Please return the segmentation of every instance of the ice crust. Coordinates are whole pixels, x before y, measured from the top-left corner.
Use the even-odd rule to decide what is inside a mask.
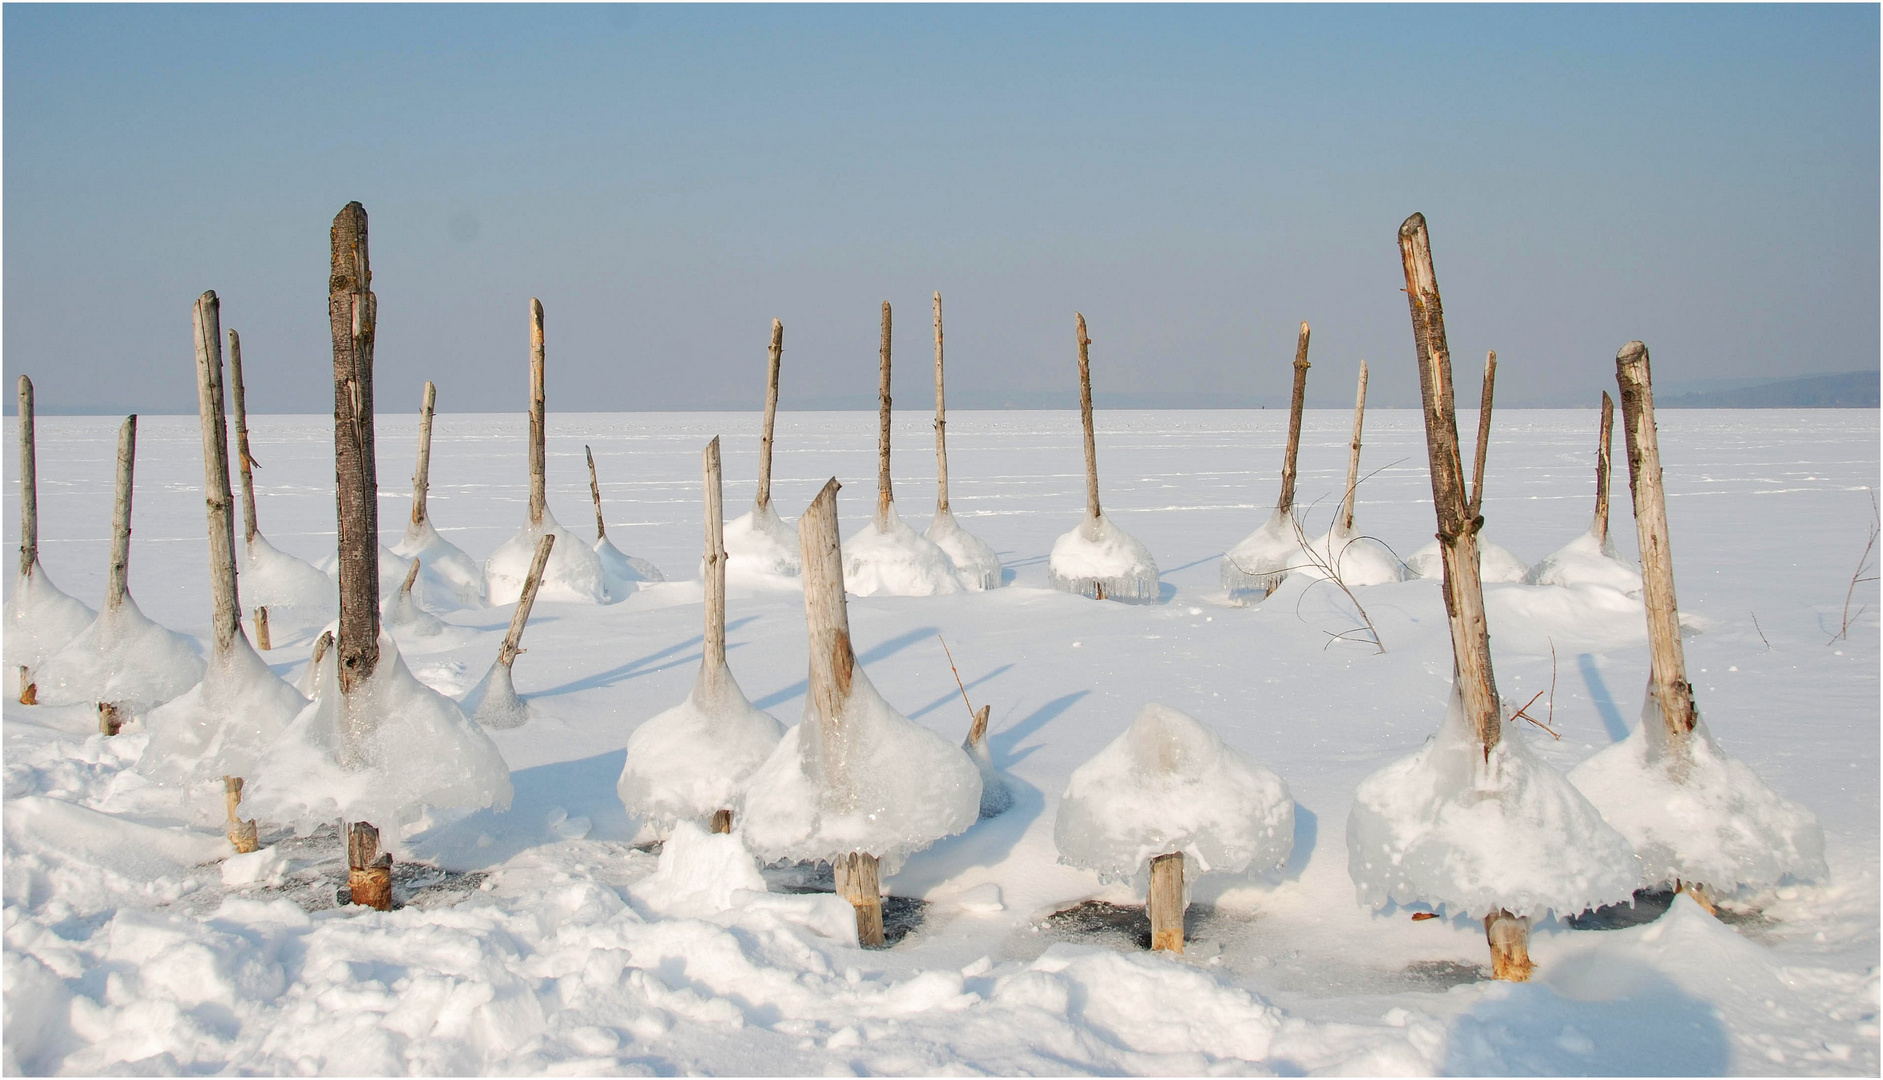
[[[58,588],[35,561],[30,574],[16,578],[13,591],[5,600],[4,634],[0,634],[0,648],[10,681],[21,665],[31,668],[35,679],[40,665],[83,632],[97,615],[91,609]]]
[[[1626,840],[1567,779],[1528,748],[1519,729],[1509,724],[1487,762],[1455,688],[1440,730],[1420,750],[1366,777],[1356,792],[1347,827],[1349,872],[1363,907],[1422,903],[1478,918],[1501,908],[1517,915],[1574,914],[1593,907],[1628,900],[1640,881],[1639,864]]]
[[[775,718],[751,705],[729,670],[723,664],[713,679],[703,669],[685,700],[642,723],[628,738],[625,764],[616,789],[628,813],[651,823],[662,832],[678,821],[710,818],[717,810],[734,808],[747,781],[777,748],[785,729]]]
[[[368,717],[371,729],[360,741],[358,761],[342,763],[346,703],[338,688],[338,649],[330,649],[319,664],[314,697],[265,755],[245,792],[245,806],[265,819],[308,829],[337,818],[369,821],[384,829],[416,821],[426,807],[507,809],[513,794],[508,769],[498,749],[481,730],[467,720],[453,701],[414,679],[391,636],[381,634],[379,660],[371,680],[356,690],[354,707]]]
[[[149,621],[128,592],[120,609],[103,609],[85,629],[34,672],[40,700],[47,704],[122,703],[139,713],[186,692],[203,678],[205,665],[194,641]]]
[[[737,578],[765,583],[778,578],[797,578],[801,572],[801,555],[796,527],[780,520],[772,503],[724,523],[723,546],[728,555],[726,571],[729,580]]]
[[[184,783],[227,775],[250,776],[263,755],[308,703],[297,689],[276,676],[239,632],[226,658],[209,657],[202,681],[184,694],[152,710],[145,720],[150,736],[137,766],[139,772],[165,783]]]
[[[951,510],[938,510],[923,536],[947,555],[963,585],[970,591],[986,591],[1000,586],[1002,573],[999,557],[989,545],[960,526]]]
[[[1335,576],[1348,588],[1386,584],[1402,580],[1405,573],[1403,565],[1383,543],[1371,537],[1360,535],[1336,523],[1327,533],[1309,540],[1297,571],[1306,577],[1321,578]]]
[[[1175,852],[1185,854],[1186,878],[1210,872],[1239,873],[1252,867],[1264,871],[1285,862],[1293,848],[1295,803],[1286,784],[1275,773],[1224,743],[1211,728],[1175,709],[1155,703],[1145,705],[1124,732],[1071,774],[1055,820],[1054,838],[1062,863],[1096,871],[1104,883],[1131,881],[1147,875],[1151,858]]]
[[[846,590],[857,595],[930,596],[963,592],[963,585],[947,553],[901,520],[892,502],[880,519],[872,522],[841,543]]]
[[[1773,792],[1748,766],[1722,751],[1703,721],[1698,721],[1690,737],[1691,758],[1683,762],[1671,753],[1659,701],[1648,692],[1639,724],[1625,737],[1581,763],[1569,773],[1569,779],[1631,843],[1641,859],[1641,883],[1652,886],[1678,881],[1695,882],[1727,894],[1740,886],[1759,887],[1777,885],[1784,879],[1821,880],[1826,874],[1823,831],[1813,813]]]
[[[390,550],[402,559],[419,558],[421,566],[421,582],[430,585],[425,594],[429,602],[448,601],[459,607],[479,608],[485,605],[485,581],[483,569],[472,557],[440,536],[429,517],[422,524],[408,525],[404,538]]]
[[[883,875],[893,875],[907,857],[944,837],[962,833],[979,818],[981,778],[973,762],[960,748],[899,714],[883,700],[859,664],[854,670],[851,697],[838,725],[844,734],[839,742],[828,740],[808,698],[804,722],[787,730],[772,753],[751,777],[737,819],[748,847],[763,861],[826,861],[837,855],[859,851],[877,855]]]
[[[539,600],[585,603],[605,603],[611,600],[600,559],[591,545],[559,525],[547,508],[539,525],[528,525],[497,548],[484,563],[488,602],[496,607],[515,603],[519,598],[540,538],[546,532],[554,532],[556,539],[547,561],[537,596]]]
[[[641,583],[658,583],[666,580],[664,575],[651,561],[622,553],[604,535],[592,545],[601,567],[605,584],[610,600],[620,600],[637,591]]]
[[[1579,536],[1532,567],[1523,580],[1528,584],[1572,587],[1582,585],[1600,585],[1637,598],[1641,595],[1643,584],[1639,567],[1619,557],[1611,541],[1597,537],[1592,530]]]
[[[1266,593],[1286,575],[1303,567],[1308,561],[1301,547],[1301,531],[1292,512],[1277,508],[1264,525],[1246,537],[1226,553],[1221,566],[1221,581],[1224,588],[1232,597],[1249,592]]]
[[[1478,539],[1481,583],[1519,583],[1525,581],[1530,569],[1510,552],[1480,535]],[[1443,567],[1438,541],[1434,539],[1408,557],[1405,564],[1408,578],[1442,579]]]
[[[515,692],[512,668],[494,661],[484,676],[460,701],[461,711],[479,727],[489,729],[508,729],[522,726],[530,717],[529,705]]]
[[[1107,598],[1117,600],[1156,600],[1160,594],[1160,572],[1148,548],[1113,523],[1102,512],[1097,518],[1087,517],[1077,527],[1055,539],[1048,561],[1049,579],[1054,588],[1093,597],[1102,583]]]

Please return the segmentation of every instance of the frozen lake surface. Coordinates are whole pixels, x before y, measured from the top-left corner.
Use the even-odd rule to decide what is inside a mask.
[[[937,636],[945,636],[975,706],[992,705],[992,757],[1013,779],[1015,808],[914,856],[887,884],[902,937],[891,950],[864,952],[831,937],[816,905],[666,912],[641,889],[656,869],[614,791],[630,732],[685,697],[700,663],[700,448],[723,436],[728,518],[748,510],[756,474],[757,414],[550,414],[549,502],[564,527],[593,536],[583,446],[595,451],[611,541],[669,577],[609,606],[538,601],[514,678],[534,717],[522,728],[490,732],[513,772],[512,810],[429,820],[391,843],[399,857],[432,862],[408,907],[387,915],[330,906],[337,841],[262,828],[275,853],[252,884],[215,865],[220,789],[154,790],[129,770],[147,738],[139,723],[106,741],[89,709],[5,705],[5,1028],[8,1071],[350,1073],[1876,1073],[1879,1068],[1879,612],[1877,583],[1859,585],[1848,639],[1831,644],[1871,525],[1880,464],[1877,411],[1665,411],[1661,439],[1690,679],[1719,743],[1823,823],[1830,879],[1734,898],[1722,923],[1682,900],[1657,921],[1601,931],[1538,923],[1531,985],[1484,982],[1484,929],[1471,919],[1362,909],[1347,871],[1347,815],[1360,779],[1420,747],[1444,715],[1452,657],[1438,584],[1416,580],[1356,590],[1386,648],[1335,638],[1360,624],[1339,590],[1293,578],[1259,607],[1230,606],[1217,583],[1222,552],[1262,524],[1275,500],[1287,412],[1100,412],[1097,455],[1106,514],[1150,548],[1164,574],[1159,603],[1098,603],[1047,589],[1047,551],[1084,513],[1084,475],[1076,413],[963,411],[948,417],[953,512],[999,553],[1009,584],[991,593],[849,599],[853,638],[871,680],[901,713],[957,741],[969,720]],[[1294,854],[1280,872],[1206,876],[1195,885],[1189,953],[1143,954],[1115,909],[1143,896],[1057,863],[1052,822],[1068,777],[1153,700],[1187,712],[1285,780],[1296,801]],[[1584,604],[1570,589],[1487,585],[1498,689],[1562,733],[1512,729],[1562,770],[1622,737],[1638,717],[1648,662],[1641,608]],[[199,433],[194,416],[141,418],[130,588],[151,619],[202,640],[209,630]],[[1484,503],[1487,537],[1531,564],[1586,530],[1592,506],[1595,411],[1509,411],[1497,414]],[[58,586],[94,607],[104,591],[117,418],[39,419],[41,561]],[[527,505],[524,417],[441,414],[435,432],[429,512],[443,536],[480,560],[520,528]],[[334,540],[332,420],[319,416],[251,417],[261,529],[277,548],[318,563]],[[834,475],[846,537],[874,510],[875,415],[862,413],[780,415],[772,496],[788,520]],[[801,595],[734,584],[727,659],[752,702],[790,725],[803,713],[807,659]],[[1369,412],[1356,527],[1406,557],[1433,537],[1420,415]],[[417,677],[456,697],[482,677],[510,620],[508,608],[441,611],[456,633],[400,643]],[[1324,532],[1341,498],[1350,413],[1307,414],[1297,498],[1311,536]],[[380,417],[381,538],[397,543],[409,513],[415,418]],[[897,416],[897,506],[919,530],[935,504],[930,416]],[[1612,537],[1626,557],[1636,548],[1619,432]],[[311,642],[301,633],[263,656],[292,682]],[[6,523],[18,535],[17,463],[7,455]],[[805,883],[773,871],[774,892]]]

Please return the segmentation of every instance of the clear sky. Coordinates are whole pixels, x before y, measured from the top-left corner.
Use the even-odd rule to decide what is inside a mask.
[[[332,398],[326,315],[327,226],[348,199],[368,207],[379,316],[380,408],[413,411],[426,377],[439,383],[441,410],[523,409],[530,296],[546,305],[551,409],[757,408],[770,318],[786,322],[785,403],[873,399],[879,302],[896,305],[899,405],[929,407],[931,291],[945,294],[951,392],[963,404],[1023,396],[1075,403],[1073,311],[1090,320],[1098,398],[1169,392],[1196,402],[1284,401],[1297,321],[1314,323],[1310,403],[1346,404],[1358,359],[1370,360],[1374,402],[1415,405],[1417,383],[1394,232],[1414,209],[1429,219],[1456,362],[1472,370],[1495,347],[1506,404],[1594,404],[1622,342],[1647,340],[1660,382],[1875,369],[1879,350],[1879,16],[1877,6],[1336,7],[70,6],[4,7],[4,359],[8,374],[31,373],[47,409],[195,411],[189,306],[208,287],[242,337],[253,411],[328,411]]]

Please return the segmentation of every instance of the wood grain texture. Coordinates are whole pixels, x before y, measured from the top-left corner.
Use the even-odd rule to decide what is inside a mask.
[[[1634,513],[1636,520],[1651,659],[1650,691],[1658,701],[1671,743],[1682,749],[1697,720],[1693,687],[1686,677],[1684,649],[1681,639],[1653,398],[1649,353],[1642,341],[1631,341],[1617,353],[1617,370]]]
[[[376,330],[376,298],[372,291],[367,213],[354,201],[340,211],[330,228],[330,327],[334,367],[337,528],[340,612],[336,643],[341,691],[349,696],[372,676],[379,658],[378,495],[374,424],[373,353]],[[369,719],[364,710],[348,710],[345,757],[352,761]]]
[[[209,572],[212,604],[211,647],[216,659],[226,662],[241,631],[227,427],[218,297],[210,290],[197,299],[193,315],[196,332],[196,362],[203,455]]]

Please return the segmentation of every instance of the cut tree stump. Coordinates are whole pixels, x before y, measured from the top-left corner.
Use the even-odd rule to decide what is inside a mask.
[[[255,609],[254,622],[256,630],[256,646],[259,650],[268,651],[272,649],[268,617],[268,610],[266,606],[259,606]]]
[[[729,809],[722,808],[713,813],[710,823],[710,832],[717,834],[729,834],[732,828],[733,812]]]
[[[241,820],[238,811],[245,782],[240,777],[224,776],[227,823],[227,835],[238,854],[247,854],[259,850],[257,822],[253,819]]]
[[[544,311],[539,300],[533,297],[530,301],[531,331],[529,429],[529,464],[530,476],[529,519],[532,526],[540,524],[546,511],[546,411]]]
[[[244,543],[252,543],[259,531],[251,468],[259,466],[252,457],[246,418],[246,398],[239,333],[232,328],[228,331],[229,345],[229,388],[233,411],[244,525]]]
[[[23,705],[38,705],[36,684],[31,677],[29,668],[22,664],[19,668],[19,677],[20,689],[18,701]]]
[[[104,607],[112,611],[121,610],[128,593],[128,563],[133,497],[137,419],[136,414],[127,417],[120,429],[114,502],[112,542]]]
[[[428,519],[429,468],[436,395],[436,386],[428,380],[424,387],[420,417],[417,461],[413,478],[414,492],[411,524],[415,526],[423,525]]]
[[[1509,911],[1500,910],[1485,917],[1486,934],[1492,957],[1492,974],[1494,979],[1508,981],[1528,981],[1534,969],[1527,950],[1531,919],[1512,915]]]
[[[119,734],[129,711],[121,703],[109,702],[98,702],[97,706],[100,733],[106,736],[115,736]]]
[[[37,558],[36,447],[33,387],[29,377],[21,375],[18,381],[19,457],[22,540],[20,550],[19,573],[22,578],[30,577]]]
[[[513,667],[516,657],[525,650],[520,647],[521,639],[529,618],[556,535],[552,532],[545,532],[539,540],[512,619],[500,648],[498,662],[506,668]]]
[[[1184,855],[1179,852],[1157,856],[1151,860],[1149,889],[1146,908],[1152,931],[1152,950],[1184,952]]]
[[[836,894],[852,904],[856,911],[859,944],[866,948],[879,948],[885,945],[878,857],[861,851],[836,857],[833,863]]]
[[[773,318],[768,358],[767,390],[761,439],[758,488],[755,505],[761,510],[769,505],[775,418],[777,409],[782,353],[783,330],[781,321]]]
[[[1614,402],[1605,390],[1602,394],[1601,416],[1599,428],[1596,471],[1596,499],[1591,532],[1603,544],[1607,544],[1609,529],[1609,499]]]
[[[349,827],[347,839],[350,903],[385,911],[392,908],[391,855],[378,851],[379,830],[367,822],[355,822]]]
[[[1358,472],[1361,456],[1364,416],[1368,379],[1368,367],[1364,358],[1360,363],[1357,385],[1347,478],[1341,512],[1341,523],[1344,530],[1351,531],[1354,522]]]
[[[209,569],[212,604],[212,653],[219,662],[228,663],[236,637],[241,634],[229,461],[218,297],[213,291],[205,291],[196,302],[193,313],[196,336],[196,362],[205,480]]]
[[[891,307],[889,301],[883,301],[881,312],[879,399],[879,485],[876,520],[879,529],[887,528],[887,515],[893,500],[891,465],[892,414],[891,407],[891,346],[892,326]]]

